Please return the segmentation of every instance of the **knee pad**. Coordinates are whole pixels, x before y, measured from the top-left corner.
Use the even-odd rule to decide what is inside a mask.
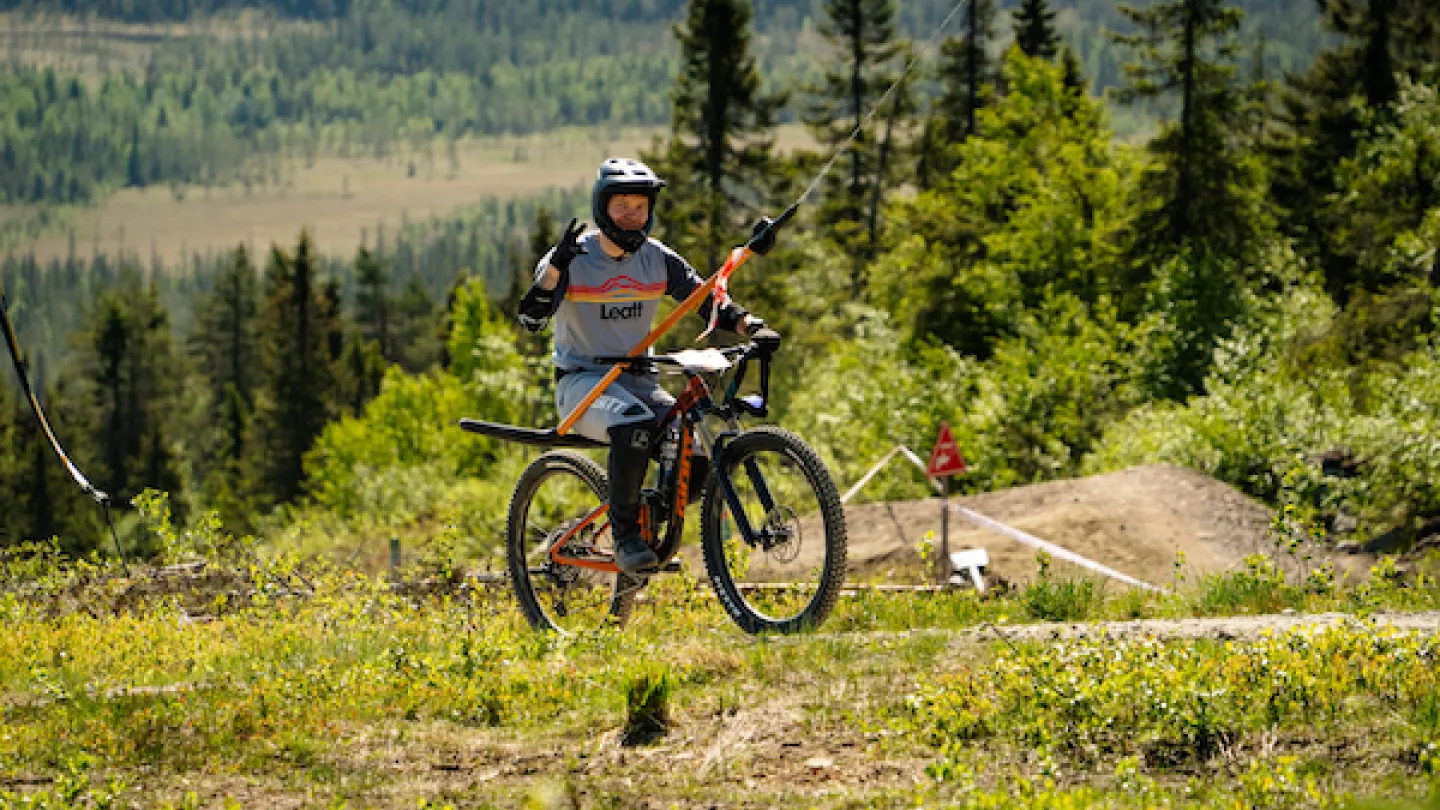
[[[655,446],[655,429],[651,424],[643,423],[629,423],[610,427],[608,431],[612,454],[616,451],[629,455],[643,455],[648,457],[653,453]]]

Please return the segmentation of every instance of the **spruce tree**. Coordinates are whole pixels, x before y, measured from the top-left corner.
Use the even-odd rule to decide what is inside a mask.
[[[976,132],[976,115],[993,91],[996,73],[989,56],[989,48],[995,37],[993,0],[971,0],[966,9],[963,35],[946,38],[941,44],[938,74],[940,93],[933,106],[922,143],[919,170],[921,188],[929,188],[937,178],[943,180],[955,167],[955,147]]]
[[[181,484],[180,461],[175,448],[179,387],[183,373],[168,316],[153,285],[142,289],[132,273],[114,290],[100,294],[90,328],[83,334],[80,360],[88,386],[94,415],[92,424],[101,462],[91,479],[121,504],[148,487],[178,494]]]
[[[426,370],[439,361],[441,344],[435,329],[435,303],[421,276],[412,275],[394,302],[394,331],[396,362],[404,369],[413,373]]]
[[[708,268],[717,266],[725,248],[748,235],[744,229],[756,203],[762,200],[770,185],[768,177],[776,116],[786,97],[762,92],[759,72],[750,51],[752,12],[749,0],[690,0],[685,20],[674,27],[681,50],[681,66],[673,93],[670,139],[656,159],[670,185],[661,199],[661,216],[669,240],[682,252],[697,252]]]
[[[1055,12],[1049,8],[1047,0],[1021,0],[1020,5],[1012,12],[1015,36],[1015,42],[1026,55],[1051,59],[1057,55],[1059,42],[1054,26]]]
[[[247,494],[256,488],[244,480],[247,445],[255,403],[256,387],[260,378],[260,350],[258,334],[259,288],[257,272],[246,249],[242,245],[234,250],[209,291],[197,301],[195,324],[188,348],[206,395],[198,452],[198,482],[207,506],[218,511],[227,525],[241,531],[251,528]]]
[[[256,483],[262,503],[287,503],[302,494],[304,479],[303,457],[332,415],[331,393],[335,376],[330,357],[329,331],[320,315],[324,306],[321,300],[322,285],[316,275],[308,233],[302,233],[293,256],[275,247],[266,270],[264,298],[260,316],[260,383],[257,391],[254,438],[248,446],[250,476]]]
[[[896,78],[901,67],[895,62],[902,44],[895,37],[894,0],[827,0],[821,31],[834,50],[836,69],[827,72],[820,87],[812,88],[802,118],[818,142],[833,153],[843,147],[853,132],[857,134],[847,153],[828,178],[819,218],[839,247],[854,258],[851,274],[851,292],[859,294],[864,286],[864,267],[874,254],[876,239],[869,210],[878,198],[873,187],[879,184],[881,192],[893,185],[896,177],[880,175],[880,145],[873,122],[865,124],[866,115]],[[905,106],[897,99],[897,107]]]
[[[226,416],[211,425],[214,433],[206,454],[213,460],[239,461],[244,455],[244,435],[249,414],[253,408],[255,387],[259,373],[259,349],[256,331],[259,306],[259,294],[257,272],[244,246],[235,249],[210,291],[197,302],[194,332],[189,341],[189,349],[212,401]],[[232,395],[237,398],[234,409],[224,405]]]
[[[1168,0],[1139,9],[1123,5],[1118,8],[1140,29],[1135,35],[1113,35],[1115,39],[1136,49],[1141,61],[1125,65],[1127,82],[1118,95],[1124,103],[1178,95],[1178,120],[1167,122],[1149,147],[1156,164],[1145,180],[1150,206],[1140,223],[1141,267],[1148,267],[1153,257],[1172,254],[1187,246],[1202,247],[1223,256],[1240,256],[1252,242],[1259,217],[1249,201],[1256,194],[1244,155],[1237,152],[1233,133],[1240,123],[1240,95],[1234,83],[1235,35],[1243,15],[1222,0]]]
[[[388,361],[396,361],[396,354],[392,335],[391,312],[393,302],[389,292],[389,278],[381,261],[364,246],[357,250],[354,265],[356,288],[356,323],[362,336],[376,343],[382,356]]]
[[[1440,26],[1440,8],[1428,0],[1324,0],[1325,25],[1340,38],[1337,44],[1319,53],[1304,76],[1291,76],[1281,94],[1281,128],[1268,139],[1273,199],[1286,213],[1282,226],[1323,269],[1328,292],[1343,304],[1357,280],[1354,260],[1334,237],[1334,224],[1323,221],[1322,211],[1336,190],[1336,168],[1357,149],[1366,115],[1381,112],[1397,98],[1396,74],[1422,79],[1427,69],[1440,60],[1440,40],[1434,33]]]

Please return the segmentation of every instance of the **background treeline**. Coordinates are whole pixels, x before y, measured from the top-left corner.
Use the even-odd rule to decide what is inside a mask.
[[[286,161],[329,155],[379,155],[473,134],[533,132],[564,125],[661,124],[668,120],[668,89],[679,64],[672,26],[686,8],[680,0],[585,3],[455,1],[391,3],[362,2],[245,4],[277,16],[249,35],[191,35],[155,45],[143,70],[107,74],[99,83],[51,69],[12,65],[0,73],[0,202],[83,203],[122,185],[276,183]],[[815,81],[823,60],[817,34],[824,8],[813,3],[774,0],[757,5],[755,51],[762,81],[775,90]],[[1276,71],[1304,68],[1324,36],[1312,4],[1247,0],[1247,41],[1264,43],[1257,63]],[[1096,91],[1119,84],[1124,53],[1104,32],[1129,25],[1108,1],[1077,0],[1058,18],[1057,29],[1071,45]],[[91,15],[138,22],[170,22],[239,9],[236,3],[75,3],[63,4],[0,3],[0,8]],[[927,35],[952,8],[947,1],[906,3],[895,21],[901,34]],[[991,44],[993,54],[1008,37],[1004,31]],[[799,109],[781,108],[781,119],[794,118]]]
[[[961,485],[975,491],[1145,462],[1172,461],[1212,473],[1287,509],[1286,532],[1359,529],[1414,540],[1439,516],[1440,349],[1434,344],[1436,247],[1440,242],[1439,8],[1419,0],[1331,0],[1321,9],[1328,42],[1306,70],[1285,77],[1252,66],[1241,10],[1220,0],[1174,0],[1118,9],[1131,26],[1111,39],[1130,56],[1116,99],[1166,113],[1154,138],[1140,147],[1116,142],[1108,114],[1047,0],[1028,0],[1010,12],[972,2],[923,75],[910,77],[865,121],[912,51],[891,0],[827,0],[817,30],[818,76],[785,88],[762,80],[754,9],[746,0],[690,0],[680,25],[668,131],[647,156],[670,182],[661,202],[662,237],[703,266],[743,239],[758,212],[777,212],[806,186],[833,149],[846,148],[778,249],[736,278],[736,296],[788,336],[777,378],[776,418],[812,440],[846,482],[898,441],[923,448],[947,419],[976,470]],[[192,326],[178,331],[157,285],[123,273],[117,287],[90,293],[71,360],[49,386],[77,454],[122,497],[150,484],[169,488],[191,516],[213,508],[230,526],[262,529],[274,543],[329,544],[407,531],[492,549],[509,488],[528,454],[456,432],[460,415],[543,426],[554,419],[543,346],[514,328],[515,285],[569,213],[584,209],[583,192],[494,218],[504,235],[476,239],[472,224],[438,224],[402,244],[327,265],[305,244],[231,255],[191,292]],[[797,110],[820,148],[784,155],[773,150],[775,126],[785,108]],[[14,491],[12,534],[42,533],[33,483]],[[875,480],[872,497],[924,495],[910,471],[891,469]],[[478,275],[457,282],[453,267],[477,259],[487,243],[508,246]],[[81,550],[99,538],[77,530],[65,540]],[[1351,477],[1323,477],[1320,455]],[[401,282],[397,267],[426,268]],[[41,480],[19,465],[15,481]],[[4,435],[25,440],[18,420]],[[16,444],[15,460],[37,454]]]
[[[41,386],[53,384],[75,349],[69,336],[83,329],[94,314],[94,297],[118,284],[127,273],[150,286],[182,337],[194,329],[197,300],[212,291],[217,279],[225,273],[233,258],[229,252],[197,254],[182,266],[130,254],[122,255],[85,251],[83,246],[72,244],[69,257],[39,261],[32,253],[7,255],[0,263],[0,277],[19,338],[28,351],[33,376]],[[389,294],[407,298],[417,306],[434,306],[443,300],[460,270],[484,281],[497,297],[514,295],[515,276],[523,242],[540,209],[582,215],[588,208],[588,189],[551,190],[534,196],[503,201],[489,198],[449,215],[387,229],[379,225],[364,247],[385,269]],[[358,282],[353,257],[313,256],[319,274],[336,282],[344,305],[354,304]],[[266,245],[247,246],[252,255],[262,255]]]

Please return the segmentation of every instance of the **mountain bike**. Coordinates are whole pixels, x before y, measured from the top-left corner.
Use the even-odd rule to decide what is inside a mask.
[[[768,415],[771,358],[750,343],[725,349],[688,350],[666,355],[595,358],[599,362],[644,373],[663,371],[686,377],[686,387],[660,421],[654,477],[642,492],[640,517],[641,533],[663,563],[659,576],[679,571],[678,553],[690,505],[692,458],[697,445],[712,462],[699,501],[701,549],[709,583],[729,617],[748,633],[789,633],[816,627],[825,620],[837,600],[846,572],[846,524],[838,491],[824,463],[810,446],[793,433],[773,426],[742,427],[741,418]],[[536,629],[572,633],[627,619],[647,578],[626,576],[615,566],[609,521],[606,474],[599,464],[572,448],[602,448],[604,443],[556,430],[537,430],[466,419],[460,425],[467,431],[548,449],[524,470],[514,489],[507,517],[506,556],[511,581],[524,616]],[[759,365],[759,394],[738,394],[749,369]],[[717,403],[707,377],[719,384],[729,371],[729,382]]]

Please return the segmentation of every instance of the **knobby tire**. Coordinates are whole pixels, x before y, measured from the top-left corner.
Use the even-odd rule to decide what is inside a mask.
[[[701,513],[701,538],[705,564],[714,592],[729,616],[747,633],[794,633],[818,627],[827,617],[837,601],[845,579],[847,542],[844,514],[838,491],[826,467],[814,450],[794,433],[772,426],[763,426],[743,433],[723,447],[722,460],[716,464],[707,484]],[[726,533],[723,526],[727,503],[721,488],[720,474],[733,478],[745,475],[745,460],[766,452],[783,454],[799,467],[816,501],[823,530],[823,564],[814,583],[816,590],[804,609],[794,616],[777,619],[767,615],[747,598],[732,574],[725,552]]]
[[[537,593],[537,583],[532,580],[528,556],[533,550],[527,542],[531,522],[529,513],[534,497],[546,481],[558,476],[573,476],[583,482],[601,503],[608,501],[608,481],[602,468],[589,458],[573,451],[562,450],[545,453],[530,464],[520,476],[511,499],[507,516],[506,555],[512,583],[521,610],[528,622],[538,630],[565,633],[575,632],[557,623],[546,612]],[[623,582],[624,576],[610,574],[609,620],[617,625],[623,625],[629,618],[637,589],[633,582]]]

